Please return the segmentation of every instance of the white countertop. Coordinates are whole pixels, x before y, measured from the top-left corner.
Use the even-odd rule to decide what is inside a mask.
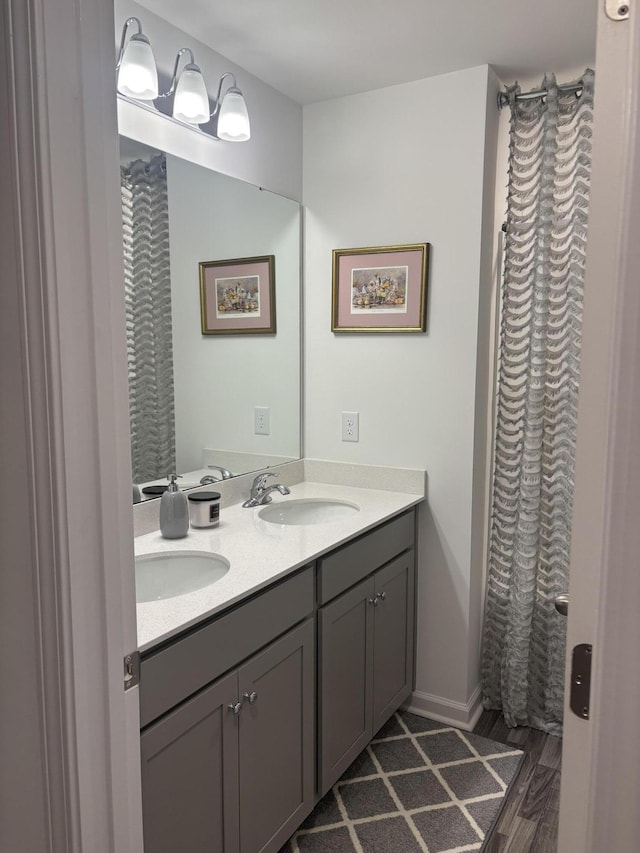
[[[284,497],[274,492],[273,503],[295,499],[322,498],[356,503],[361,510],[345,519],[328,523],[296,526],[268,523],[258,517],[259,508],[249,509],[237,504],[222,509],[219,527],[198,530],[192,528],[184,539],[166,540],[156,531],[135,538],[135,555],[171,551],[207,551],[223,555],[231,564],[226,575],[214,584],[196,591],[167,599],[137,604],[137,630],[139,651],[145,651],[235,603],[360,534],[423,500],[423,495],[311,482],[303,482],[291,486],[291,495]]]

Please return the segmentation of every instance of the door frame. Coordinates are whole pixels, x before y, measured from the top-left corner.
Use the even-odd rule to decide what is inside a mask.
[[[566,690],[558,853],[596,853],[608,849],[621,853],[635,852],[640,831],[637,792],[640,781],[640,748],[635,734],[640,687],[636,650],[640,644],[640,573],[637,566],[640,549],[640,444],[637,437],[640,418],[640,298],[637,284],[640,271],[638,224],[640,213],[640,186],[638,144],[640,18],[633,6],[630,20],[615,23],[606,16],[603,1],[599,4],[593,147],[593,168],[586,270],[584,318],[571,559],[566,681],[570,685],[571,650],[580,642],[593,644],[590,719],[581,720],[570,711]]]
[[[0,621],[11,642],[2,645],[2,672],[14,676],[2,702],[12,729],[3,740],[0,848],[13,850],[29,848],[59,853],[142,853],[138,689],[124,692],[123,657],[137,647],[136,633],[128,411],[116,104],[114,96],[114,13],[112,0],[6,0],[0,11],[0,110],[2,117],[0,224],[3,251],[2,320],[12,345],[4,351],[2,455],[15,477],[0,490],[4,553]]]

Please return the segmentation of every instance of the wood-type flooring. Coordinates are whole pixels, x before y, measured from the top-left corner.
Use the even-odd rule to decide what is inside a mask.
[[[484,853],[556,853],[558,828],[561,756],[562,744],[561,739],[527,727],[509,728],[499,711],[484,711],[473,733],[522,749],[526,754],[518,775],[512,785],[494,831],[485,848]]]

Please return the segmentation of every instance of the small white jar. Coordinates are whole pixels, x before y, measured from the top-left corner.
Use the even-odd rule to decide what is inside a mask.
[[[220,493],[209,491],[203,491],[201,492],[193,492],[188,495],[190,525],[195,528],[207,528],[219,525],[220,511]]]

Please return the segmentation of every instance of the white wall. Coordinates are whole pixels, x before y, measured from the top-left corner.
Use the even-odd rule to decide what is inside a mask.
[[[496,80],[486,66],[304,107],[305,297],[305,453],[307,457],[428,469],[429,483],[428,507],[421,513],[418,606],[417,692],[465,706],[478,682],[478,640],[481,600],[476,527],[472,536],[474,494],[484,493],[484,468],[474,470],[475,425],[484,403],[475,394],[484,377],[477,375],[478,322],[486,323],[486,279],[490,274],[490,251],[483,254],[483,205],[487,196],[493,199],[493,173],[485,183],[486,134],[497,126],[497,111],[490,105]],[[335,335],[330,330],[331,284],[331,251],[335,248],[425,242],[432,244],[427,334]],[[360,443],[340,442],[340,411],[360,411]]]
[[[302,110],[301,106],[190,36],[174,27],[133,0],[115,0],[115,26],[118,43],[124,21],[132,15],[141,19],[144,33],[150,38],[159,71],[166,79],[171,75],[177,51],[183,47],[191,48],[203,73],[210,97],[215,97],[219,78],[226,70],[234,73],[245,98],[250,116],[252,135],[249,141],[242,143],[224,143],[195,133],[186,135],[181,127],[177,135],[168,123],[156,120],[153,116],[127,104],[119,104],[119,128],[121,133],[178,156],[185,156],[219,171],[296,199],[300,201],[302,182]]]
[[[300,456],[300,211],[298,203],[174,157],[166,156],[169,212],[177,466],[182,472],[197,469],[202,465],[202,449],[209,448],[296,457]],[[277,334],[269,335],[202,336],[200,327],[199,262],[265,255],[275,254]],[[254,434],[254,406],[270,407],[270,436]]]

